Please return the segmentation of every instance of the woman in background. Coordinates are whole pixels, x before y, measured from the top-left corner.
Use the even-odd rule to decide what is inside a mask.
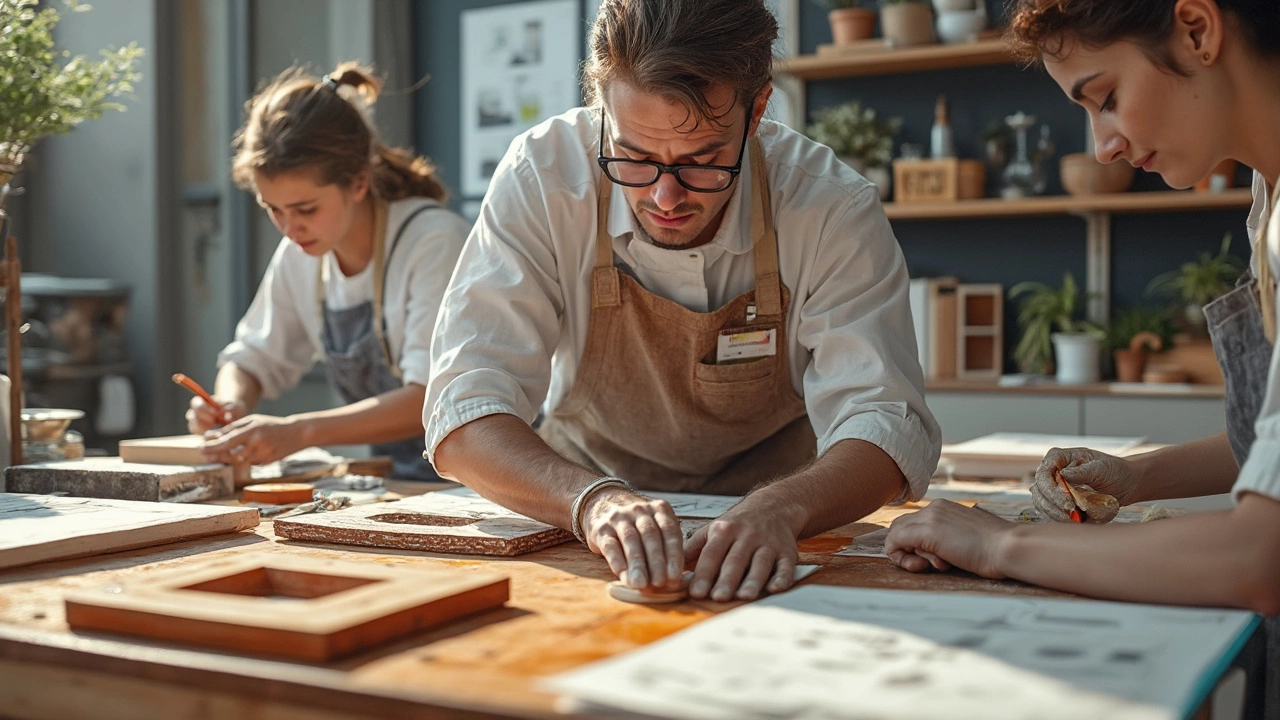
[[[204,451],[211,461],[265,464],[309,446],[369,443],[375,453],[393,457],[395,478],[436,479],[435,473],[423,458],[422,406],[430,367],[430,344],[440,301],[470,227],[441,204],[447,194],[429,163],[407,151],[383,146],[366,114],[380,89],[370,70],[347,62],[321,79],[294,69],[279,75],[248,103],[248,121],[234,140],[233,176],[238,186],[253,192],[283,236],[251,306],[236,328],[235,340],[222,351],[213,395],[219,407],[195,397],[186,416],[191,433],[208,433]],[[324,359],[331,382],[347,404],[336,408],[281,417],[251,413],[261,397],[273,398],[292,387],[318,359]]]

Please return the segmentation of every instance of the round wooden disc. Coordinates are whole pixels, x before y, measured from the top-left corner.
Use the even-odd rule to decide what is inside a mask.
[[[243,487],[242,502],[258,502],[272,504],[309,503],[313,498],[314,488],[311,484],[299,483],[266,483],[250,485]]]
[[[669,592],[654,591],[649,589],[636,589],[627,586],[618,581],[612,581],[606,585],[608,594],[614,599],[625,602],[641,604],[658,604],[678,602],[687,599],[688,595],[687,589],[683,588]]]

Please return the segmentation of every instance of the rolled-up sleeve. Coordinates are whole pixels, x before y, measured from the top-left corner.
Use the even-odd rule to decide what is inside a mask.
[[[563,300],[547,214],[538,179],[517,140],[497,169],[480,215],[467,240],[443,299],[431,351],[432,367],[424,410],[427,456],[432,462],[437,445],[458,427],[491,414],[508,413],[532,423],[548,391],[552,357],[560,339]]]
[[[1273,348],[1264,401],[1255,424],[1256,438],[1231,493],[1238,502],[1246,492],[1256,493],[1280,500],[1280,345]],[[1270,262],[1274,277],[1280,277],[1280,208],[1270,208],[1271,219],[1265,224],[1265,236],[1256,246],[1257,262]],[[1280,293],[1277,293],[1277,311],[1280,312]]]
[[[896,501],[920,499],[926,491],[940,455],[940,428],[925,403],[923,372],[919,364],[908,297],[908,275],[904,259],[873,187],[864,187],[839,208],[826,225],[814,257],[796,339],[811,351],[803,382],[806,405],[817,437],[819,457],[841,440],[855,439],[870,442],[888,454],[906,477],[909,486]]]
[[[232,361],[259,381],[264,396],[270,399],[295,386],[303,375],[315,362],[318,349],[309,336],[299,313],[309,310],[318,313],[316,300],[297,297],[290,283],[286,266],[289,240],[281,242],[271,261],[250,307],[237,325],[234,339],[218,356],[218,367]]]

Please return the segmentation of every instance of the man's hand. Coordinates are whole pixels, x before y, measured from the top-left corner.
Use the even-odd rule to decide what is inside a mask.
[[[944,572],[954,566],[990,579],[1004,579],[1004,575],[997,566],[1000,541],[1015,525],[989,513],[945,500],[935,500],[919,511],[898,517],[891,525],[885,547],[889,559],[898,566],[912,572],[921,572],[931,568]]]
[[[692,537],[686,550],[686,563],[697,563],[690,586],[690,596],[699,599],[710,597],[713,601],[754,600],[766,589],[770,592],[779,592],[793,585],[798,555],[796,531],[786,513],[763,511],[739,504],[697,531]]]
[[[279,460],[307,446],[303,424],[290,418],[282,418],[257,414],[244,417],[220,429],[208,432],[202,451],[208,461],[229,464],[246,463],[250,465],[262,465]]]
[[[1033,502],[1038,511],[1048,519],[1060,522],[1070,522],[1069,512],[1076,506],[1074,499],[1054,480],[1055,473],[1073,486],[1089,486],[1093,491],[1116,498],[1120,506],[1127,505],[1137,488],[1135,475],[1126,460],[1085,448],[1058,449],[1052,448],[1037,470],[1031,490]],[[1114,511],[1109,513],[1089,513],[1090,519],[1095,522],[1107,522],[1115,516]]]
[[[613,573],[625,584],[633,588],[668,588],[678,585],[683,567],[683,537],[679,522],[671,507],[666,501],[647,498],[621,488],[609,487],[593,493],[583,506],[581,523],[589,548],[604,557]]]

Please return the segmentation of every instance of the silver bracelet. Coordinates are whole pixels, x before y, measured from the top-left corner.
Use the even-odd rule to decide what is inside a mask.
[[[630,491],[634,491],[633,487],[623,479],[611,476],[605,476],[597,479],[585,487],[577,496],[571,506],[571,529],[574,536],[585,545],[587,541],[584,535],[581,520],[582,507],[590,496],[601,488],[612,485],[622,487]]]

